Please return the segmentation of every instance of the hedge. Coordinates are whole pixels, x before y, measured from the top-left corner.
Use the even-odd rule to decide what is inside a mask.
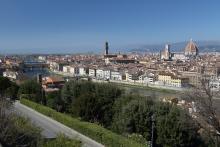
[[[26,99],[21,99],[20,102],[25,105],[47,116],[52,118],[57,121],[81,133],[108,147],[142,147],[146,146],[146,145],[138,143],[133,140],[129,140],[129,139],[123,136],[117,134],[100,126],[96,124],[82,121],[78,119],[72,117],[66,114],[61,113],[54,110],[50,108],[37,103],[31,101]]]

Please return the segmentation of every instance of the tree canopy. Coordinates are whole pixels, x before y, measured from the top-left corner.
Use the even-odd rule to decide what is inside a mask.
[[[0,96],[7,96],[9,98],[13,99],[13,100],[17,98],[17,93],[19,88],[17,84],[9,80],[8,78],[0,76]]]
[[[20,85],[20,87],[18,93],[19,97],[23,97],[31,100],[37,102],[42,102],[42,96],[41,85],[34,80],[28,80],[26,81]]]
[[[73,115],[76,115],[87,121],[96,122],[98,122],[105,126],[109,126],[111,122],[113,114],[112,108],[114,103],[117,98],[121,96],[122,92],[119,88],[110,84],[103,84],[95,83],[84,81],[71,81],[67,83],[66,83],[62,90],[62,97],[65,103],[65,105],[68,109],[66,110]]]
[[[169,146],[176,147],[191,147],[196,146],[200,143],[200,139],[198,132],[199,127],[191,117],[183,110],[175,106],[168,103],[164,103],[156,101],[154,101],[150,98],[143,97],[136,95],[132,95],[124,97],[116,102],[115,107],[116,112],[113,118],[112,129],[117,132],[123,134],[131,134],[133,133],[142,135],[147,141],[151,140],[152,122],[151,118],[153,114],[156,116],[155,125],[156,123],[155,130],[155,142],[158,146],[171,147]]]
[[[157,141],[156,139],[157,144],[162,145],[165,147],[171,147],[169,146],[176,147],[193,147],[198,145],[199,141],[198,126],[187,113],[180,109],[175,106],[170,106],[170,108],[169,112],[165,112],[165,115],[157,115],[156,120],[156,121]]]

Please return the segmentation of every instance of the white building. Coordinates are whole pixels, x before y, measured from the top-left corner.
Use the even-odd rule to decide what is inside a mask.
[[[172,60],[181,60],[185,61],[187,59],[184,53],[173,53]]]
[[[46,61],[46,56],[39,56],[38,59],[42,61]]]
[[[123,74],[121,72],[117,71],[111,71],[111,80],[115,80],[120,81],[124,78],[122,78]]]
[[[89,68],[89,77],[96,77],[96,69],[94,68]]]
[[[18,72],[10,71],[6,71],[4,72],[3,73],[3,77],[6,77],[10,79],[15,80],[18,78]]]
[[[79,67],[79,75],[82,76],[86,75],[85,68],[83,67]]]
[[[70,66],[63,66],[63,72],[68,73],[70,73]]]
[[[138,81],[136,82],[141,83],[143,84],[144,82],[144,78],[145,76],[144,75],[140,75],[139,77],[138,75]]]
[[[76,67],[72,66],[71,66],[70,67],[69,72],[72,74],[76,74],[76,70],[77,72]]]
[[[215,91],[219,91],[220,89],[220,77],[218,78],[212,79],[210,82],[210,86],[211,90]]]
[[[131,71],[126,72],[126,81],[131,82],[142,82],[142,77],[143,79],[142,75],[143,75],[142,71],[135,70],[131,70]]]
[[[96,70],[96,78],[99,79],[104,79],[104,73],[103,69],[100,69],[100,68]]]
[[[59,71],[59,64],[57,62],[51,61],[47,61],[47,64],[49,64],[50,70],[55,71]]]
[[[79,74],[77,75],[82,76],[86,76],[87,75],[86,72],[86,68],[82,66],[80,66],[79,69]]]
[[[145,75],[143,79],[145,84],[153,84],[154,83],[156,78],[155,75],[156,74],[150,73],[146,75]]]
[[[108,69],[104,69],[103,72],[103,76],[105,80],[109,80],[111,77],[111,71]]]

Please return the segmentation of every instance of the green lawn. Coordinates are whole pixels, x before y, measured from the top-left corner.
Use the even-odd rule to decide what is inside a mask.
[[[81,133],[91,138],[104,145],[108,147],[142,147],[146,146],[146,145],[138,143],[123,136],[119,135],[96,124],[82,121],[78,119],[62,113],[60,113],[50,108],[34,102],[30,101],[26,99],[21,99],[20,102],[25,105],[47,116],[52,118],[57,121]]]

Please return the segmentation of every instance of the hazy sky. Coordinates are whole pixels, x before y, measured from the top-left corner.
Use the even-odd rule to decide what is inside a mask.
[[[165,42],[175,42],[188,40],[192,38],[195,40],[220,40],[220,0],[0,0],[0,53],[9,52],[76,52],[90,51],[103,48],[105,40],[108,40],[112,48],[123,48],[130,47],[141,44],[151,44]]]

